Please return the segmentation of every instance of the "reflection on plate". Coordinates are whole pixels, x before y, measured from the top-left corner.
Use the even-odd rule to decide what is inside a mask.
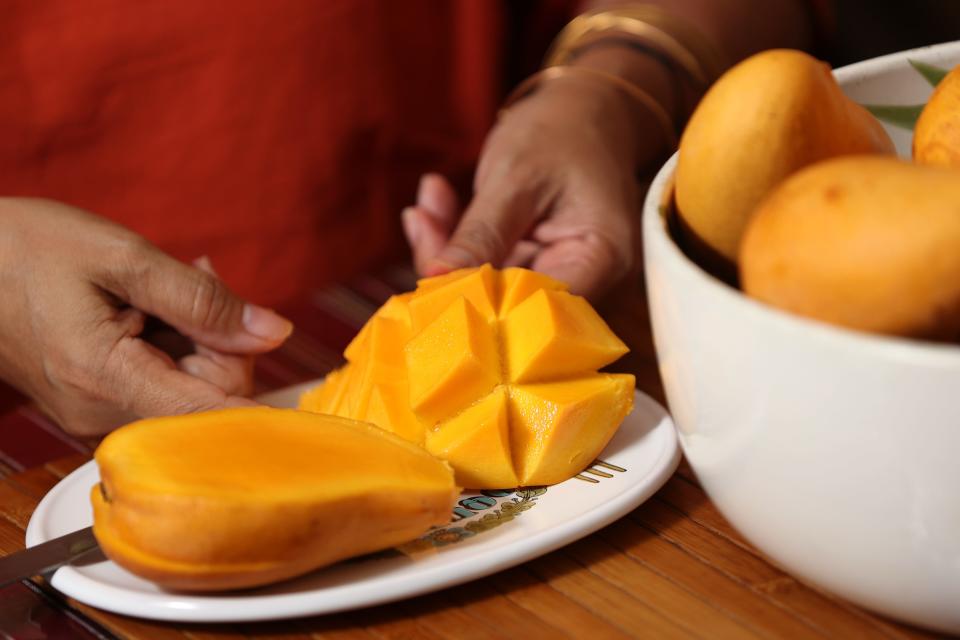
[[[105,560],[62,567],[51,578],[52,585],[68,596],[86,604],[117,613],[160,620],[195,622],[255,621],[321,614],[373,605],[430,592],[494,573],[544,554],[591,533],[631,511],[648,498],[670,477],[680,458],[673,423],[662,407],[645,395],[637,391],[634,409],[596,462],[577,477],[555,486],[507,491],[465,492],[453,511],[451,523],[397,549],[347,561],[277,585],[229,594],[200,595],[169,593]],[[94,462],[88,462],[63,480],[46,495],[34,513],[26,531],[26,545],[32,546],[93,523],[88,491],[100,479]],[[260,400],[276,406],[294,406],[301,391],[315,382],[264,395]]]

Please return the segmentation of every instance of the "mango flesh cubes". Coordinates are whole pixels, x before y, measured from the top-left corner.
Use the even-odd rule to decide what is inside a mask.
[[[347,364],[301,398],[301,409],[367,421],[416,443],[453,466],[458,484],[475,489],[553,484],[571,477],[588,465],[607,443],[632,407],[635,379],[629,375],[596,372],[628,351],[584,298],[569,294],[563,284],[537,272],[514,267],[499,272],[487,265],[421,280],[416,291],[392,297],[361,330],[345,351]]]
[[[91,490],[96,538],[108,557],[132,572],[170,589],[204,591],[253,587],[301,574],[341,559],[394,546],[415,538],[433,526],[446,524],[459,491],[449,466],[417,446],[373,426],[333,416],[257,406],[138,421],[111,433],[95,451],[102,482]]]

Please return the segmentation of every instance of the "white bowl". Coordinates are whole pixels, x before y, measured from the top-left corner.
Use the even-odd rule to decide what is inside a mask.
[[[794,575],[875,611],[941,631],[960,632],[960,347],[881,337],[844,330],[781,312],[752,300],[706,273],[683,254],[670,236],[664,217],[677,157],[666,163],[651,186],[645,205],[643,224],[647,287],[660,370],[684,451],[704,488],[721,512],[755,545]],[[913,104],[925,102],[932,88],[907,60],[921,61],[949,69],[960,62],[960,42],[886,56],[840,69],[835,74],[849,96],[862,103]],[[910,131],[889,128],[901,154],[909,154]]]

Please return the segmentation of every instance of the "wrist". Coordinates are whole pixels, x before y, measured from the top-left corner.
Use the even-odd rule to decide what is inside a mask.
[[[679,103],[676,84],[667,69],[656,58],[638,53],[621,46],[593,48],[580,54],[566,64],[597,70],[615,75],[645,90],[671,115],[676,112]]]
[[[623,45],[614,45],[609,47],[595,47],[584,51],[571,60],[569,64],[612,74],[645,91],[671,118],[673,130],[677,135],[692,106],[688,88],[663,64],[656,58],[639,51],[634,51]],[[664,156],[664,143],[668,146],[666,155],[672,152],[674,144],[667,141],[659,134],[658,124],[647,109],[638,109],[636,103],[624,91],[611,90],[617,87],[608,87],[606,99],[619,102],[621,111],[625,110],[632,121],[633,139],[637,145],[638,169],[646,168]]]
[[[616,157],[621,164],[637,172],[650,168],[676,147],[676,138],[673,124],[668,114],[647,92],[608,72],[590,68],[577,68],[565,66],[548,68],[529,78],[514,91],[501,115],[508,119],[515,108],[518,117],[544,124],[551,123],[562,128],[580,128],[591,131],[599,138],[598,143]]]

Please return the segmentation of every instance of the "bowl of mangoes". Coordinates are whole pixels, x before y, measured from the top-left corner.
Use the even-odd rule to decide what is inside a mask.
[[[801,51],[765,51],[730,69],[709,91],[690,120],[677,154],[662,168],[648,192],[643,220],[647,288],[660,370],[685,455],[714,504],[749,541],[796,577],[878,612],[939,631],[960,632],[960,208],[960,68],[960,43],[950,43],[886,56],[835,70]]]

